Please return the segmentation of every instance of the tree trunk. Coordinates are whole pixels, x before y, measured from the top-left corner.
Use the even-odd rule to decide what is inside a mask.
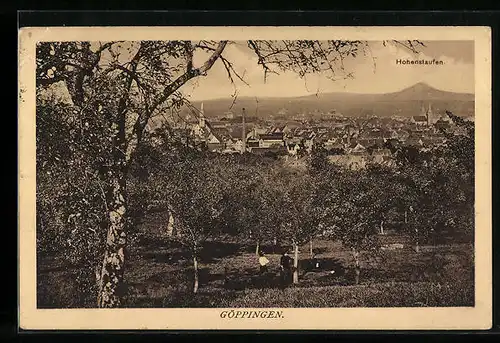
[[[418,229],[415,229],[415,252],[419,253],[420,251],[419,242],[418,233]]]
[[[111,200],[108,205],[109,209],[109,225],[107,235],[105,252],[99,282],[98,308],[112,308],[121,306],[123,281],[123,273],[125,258],[125,250],[127,233],[126,226],[126,207],[125,176],[117,173],[113,177],[112,183]]]
[[[275,236],[273,239],[273,254],[277,253],[276,252],[277,243],[277,239]]]
[[[293,282],[294,284],[298,284],[299,281],[298,276],[298,244],[296,243],[293,244],[294,248],[294,265],[293,278]]]
[[[176,232],[175,231],[175,223],[174,218],[172,212],[169,211],[169,215],[167,227],[167,236],[171,237],[174,236],[175,236]]]
[[[380,234],[384,235],[384,225],[383,227],[384,221],[382,220],[380,224]]]
[[[405,210],[404,215],[404,223],[407,224],[408,223],[407,210]]]
[[[357,285],[359,284],[360,272],[360,266],[359,251],[354,248],[353,249],[353,253],[355,268],[355,284]]]
[[[116,119],[112,122],[113,132],[112,137],[114,148],[112,158],[112,164],[107,173],[109,183],[107,195],[107,202],[109,223],[103,262],[99,284],[99,290],[97,302],[99,308],[113,308],[121,306],[124,293],[123,282],[125,259],[125,252],[127,233],[127,224],[126,219],[127,211],[126,190],[127,160],[131,156],[127,154],[126,127],[126,112],[125,107],[127,99],[125,97],[120,99]],[[130,88],[132,80],[130,77],[127,88]]]
[[[310,258],[312,259],[314,255],[313,252],[313,241],[311,237],[309,244],[310,242]]]
[[[197,251],[196,244],[193,250],[193,257],[194,275],[194,280],[193,293],[197,293],[199,285],[199,277],[198,266],[197,255]]]
[[[255,252],[256,256],[259,256],[260,248],[260,242],[257,241],[256,248]]]

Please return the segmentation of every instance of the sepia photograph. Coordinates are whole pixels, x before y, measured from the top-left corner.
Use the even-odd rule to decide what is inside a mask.
[[[91,328],[102,313],[101,328],[283,328],[392,328],[401,328],[454,327],[453,318],[460,327],[487,328],[491,323],[491,287],[490,34],[486,28],[406,28],[386,29],[326,28],[240,28],[197,28],[154,29],[71,28],[27,29],[20,34],[20,288],[21,316],[38,328]]]

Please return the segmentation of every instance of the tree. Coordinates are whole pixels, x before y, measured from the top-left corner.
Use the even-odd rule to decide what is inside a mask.
[[[102,160],[105,160],[110,151],[108,141],[100,122],[90,119],[87,113],[76,115],[68,104],[44,101],[38,98],[37,105],[37,249],[39,254],[49,254],[54,256],[58,253],[63,255],[69,263],[75,266],[76,273],[75,277],[78,291],[75,298],[81,306],[87,307],[95,304],[96,284],[94,280],[100,264],[97,260],[101,258],[105,236],[104,228],[108,225],[107,216],[106,184],[97,171]]]
[[[311,240],[318,232],[325,213],[322,205],[317,195],[318,191],[316,182],[309,174],[305,173],[283,170],[279,170],[274,176],[274,185],[279,193],[279,198],[276,200],[281,208],[280,212],[280,227],[283,236],[287,238],[291,243],[294,251],[294,262],[293,283],[299,283],[298,274],[299,246]]]
[[[127,234],[127,203],[126,178],[128,167],[150,119],[161,111],[163,106],[180,106],[184,99],[177,91],[187,81],[208,71],[219,57],[227,42],[219,42],[214,52],[200,68],[194,68],[192,64],[192,55],[189,42],[160,42],[145,41],[131,43],[109,42],[95,46],[88,42],[40,43],[37,48],[37,87],[43,87],[60,81],[64,82],[75,111],[82,113],[91,113],[106,120],[113,147],[112,155],[103,163],[103,175],[107,180],[108,225],[105,251],[99,280],[98,307],[120,307],[122,296],[119,291],[122,284]],[[186,55],[185,71],[178,76],[180,65],[170,61]]]
[[[329,162],[327,157],[329,152],[325,149],[324,144],[319,143],[315,143],[312,148],[310,159],[308,164],[310,171],[313,175],[320,173],[329,169]]]
[[[337,173],[335,178],[331,178],[324,182],[322,187],[324,192],[323,201],[326,208],[325,225],[331,238],[340,241],[352,251],[355,274],[355,284],[359,282],[361,267],[361,251],[370,251],[376,249],[376,241],[375,237],[379,231],[380,217],[388,207],[386,203],[385,187],[382,181],[385,175],[376,169],[367,168],[360,170],[342,170]]]
[[[415,250],[419,252],[419,242],[430,237],[442,237],[446,235],[458,236],[456,235],[471,236],[474,218],[474,124],[447,112],[455,123],[454,134],[447,132],[442,132],[446,139],[446,146],[438,147],[429,152],[422,152],[400,148],[396,154],[398,163],[396,184],[400,186],[402,190],[397,197],[405,212],[405,227],[414,239]]]
[[[106,237],[103,250],[102,266],[98,280],[98,289],[97,303],[99,307],[119,307],[122,303],[121,287],[123,283],[128,230],[129,208],[127,190],[127,177],[130,165],[135,157],[148,125],[153,119],[164,115],[166,109],[179,109],[186,101],[180,89],[190,80],[207,74],[217,60],[224,64],[231,82],[235,76],[241,78],[234,70],[232,62],[226,59],[223,54],[230,41],[150,41],[130,42],[116,41],[95,43],[85,42],[44,42],[38,44],[36,54],[36,89],[42,92],[56,84],[62,84],[65,92],[69,95],[72,111],[77,116],[87,116],[105,124],[99,133],[108,138],[111,146],[110,154],[106,154],[97,170],[103,183],[107,207]],[[269,73],[291,70],[302,76],[311,73],[328,72],[332,78],[352,75],[344,70],[343,60],[355,57],[369,47],[365,41],[327,41],[323,42],[298,40],[294,41],[248,41],[247,46],[258,56],[258,62],[264,70],[264,78]],[[196,67],[193,62],[195,54],[205,52],[207,57],[201,65]],[[415,52],[420,42],[395,42]]]
[[[199,158],[187,158],[179,164],[171,178],[168,194],[172,212],[174,216],[179,234],[177,238],[182,243],[188,247],[192,254],[194,273],[194,280],[193,293],[197,292],[199,287],[198,268],[198,253],[203,244],[209,237],[213,237],[220,233],[218,225],[223,208],[227,203],[224,198],[225,180],[219,176],[222,169],[204,157]]]

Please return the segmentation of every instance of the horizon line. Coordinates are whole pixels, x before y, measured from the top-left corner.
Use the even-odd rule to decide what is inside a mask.
[[[433,89],[443,92],[459,94],[468,95],[475,95],[475,92],[458,92],[440,89],[432,86],[425,82],[418,82],[412,85],[407,86],[399,90],[392,91],[388,92],[378,93],[372,93],[337,91],[324,92],[320,92],[312,94],[301,95],[295,96],[252,96],[250,95],[238,97],[241,98],[245,98],[268,99],[289,99],[307,97],[323,94],[340,94],[363,95],[380,95],[396,93],[409,89],[417,85],[421,84]],[[193,102],[198,102],[219,100],[223,100],[230,99],[232,95],[226,97],[222,97],[199,99],[195,99],[189,101]]]

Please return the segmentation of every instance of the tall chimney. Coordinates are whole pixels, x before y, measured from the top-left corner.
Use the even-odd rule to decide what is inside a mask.
[[[242,111],[242,150],[241,152],[242,154],[246,152],[246,133],[245,116],[245,108],[243,108]]]
[[[432,114],[431,105],[429,102],[427,113],[427,124],[429,127],[432,123],[432,116],[431,118]]]

